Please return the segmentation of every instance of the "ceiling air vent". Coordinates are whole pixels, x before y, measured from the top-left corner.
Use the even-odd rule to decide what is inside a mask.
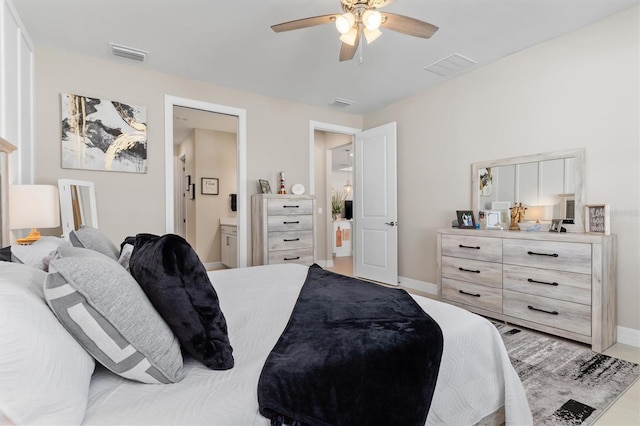
[[[114,56],[117,56],[142,62],[145,62],[146,56],[149,52],[113,43],[110,43],[111,51]]]
[[[443,77],[449,76],[464,69],[468,68],[477,63],[473,60],[456,53],[454,53],[426,67],[425,70],[426,70]]]
[[[331,101],[330,105],[338,106],[342,107],[349,106],[355,103],[355,101],[350,100],[342,98],[336,98],[332,103]]]

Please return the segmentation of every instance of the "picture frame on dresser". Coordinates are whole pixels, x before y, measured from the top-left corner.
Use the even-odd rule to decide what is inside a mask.
[[[467,229],[475,229],[475,223],[476,225],[474,214],[472,210],[457,210],[456,213],[457,214],[458,228]]]
[[[585,232],[606,235],[610,235],[610,208],[608,204],[588,204],[584,206],[585,211],[585,215],[584,219],[585,223]]]
[[[485,212],[485,229],[503,229],[502,214],[500,210],[489,210]]]
[[[561,219],[553,219],[549,229],[549,232],[561,232],[563,220]]]
[[[272,194],[269,181],[264,179],[260,179],[258,180],[260,189],[262,194]]]

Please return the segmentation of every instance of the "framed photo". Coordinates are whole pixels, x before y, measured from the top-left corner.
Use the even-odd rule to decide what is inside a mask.
[[[588,233],[597,233],[606,235],[610,235],[610,208],[608,204],[589,204],[585,206],[585,231]]]
[[[457,210],[458,228],[475,228],[475,220],[474,215],[472,210]]]
[[[561,232],[563,220],[561,219],[553,219],[549,229],[549,232]]]
[[[210,195],[219,195],[219,178],[211,178],[201,177],[201,194]]]
[[[260,179],[259,178],[259,183],[261,191],[261,193],[265,194],[269,194],[273,193],[271,191],[270,185],[268,180]]]
[[[191,183],[190,188],[190,198],[191,200],[195,200],[195,183]]]
[[[502,215],[501,211],[497,210],[489,210],[484,212],[485,216],[486,229],[503,229],[503,224],[501,219]]]

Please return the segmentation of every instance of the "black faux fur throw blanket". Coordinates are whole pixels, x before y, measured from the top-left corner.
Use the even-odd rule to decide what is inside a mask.
[[[260,414],[271,419],[271,424],[316,425],[424,425],[435,387],[443,348],[443,340],[440,327],[404,290],[389,288],[326,271],[314,264],[309,271],[287,326],[266,361],[258,382],[258,397]]]

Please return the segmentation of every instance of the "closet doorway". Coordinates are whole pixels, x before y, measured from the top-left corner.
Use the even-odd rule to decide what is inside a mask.
[[[207,269],[220,269],[228,267],[242,267],[247,265],[246,242],[247,231],[245,146],[246,142],[246,115],[244,110],[191,100],[166,96],[165,101],[165,139],[167,192],[166,196],[167,232],[181,235],[191,244]],[[230,243],[225,247],[224,242],[231,239]]]

